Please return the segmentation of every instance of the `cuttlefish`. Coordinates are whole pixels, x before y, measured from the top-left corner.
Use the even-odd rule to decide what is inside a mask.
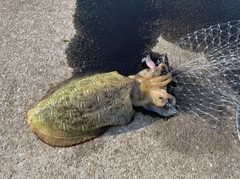
[[[75,77],[68,80],[52,89],[36,107],[32,109],[27,113],[28,117],[27,121],[33,131],[41,140],[50,145],[55,146],[70,146],[78,144],[94,138],[105,132],[110,126],[128,124],[134,113],[133,106],[141,106],[148,110],[153,111],[162,116],[168,117],[173,115],[177,112],[175,107],[176,101],[175,97],[168,93],[166,89],[167,85],[171,82],[172,78],[171,74],[162,75],[163,68],[168,71],[168,67],[164,62],[157,65],[148,56],[145,60],[150,69],[144,69],[137,74],[126,77],[121,75],[116,71],[88,76],[82,77]]]

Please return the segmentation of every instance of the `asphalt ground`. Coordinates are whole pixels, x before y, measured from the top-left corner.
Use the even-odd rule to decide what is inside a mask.
[[[37,138],[30,129],[26,120],[27,111],[37,105],[46,92],[53,86],[71,76],[72,70],[67,64],[65,50],[75,33],[72,16],[76,5],[74,0],[62,1],[19,1],[1,0],[0,5],[0,17],[1,21],[0,30],[0,127],[0,178],[240,178],[240,144],[236,136],[228,134],[223,134],[205,127],[197,125],[193,125],[191,119],[180,116],[173,117],[166,121],[160,118],[136,112],[132,123],[125,126],[114,127],[98,138],[79,145],[67,148],[60,148],[48,146]]]

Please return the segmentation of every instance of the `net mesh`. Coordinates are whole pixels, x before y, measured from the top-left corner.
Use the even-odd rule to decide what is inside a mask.
[[[179,115],[183,115],[183,117],[190,117],[195,124],[199,124],[209,126],[218,130],[219,132],[236,133],[236,118],[238,102],[240,101],[239,92],[240,94],[240,20],[216,25],[188,34],[179,40],[173,48],[169,55],[170,66],[173,67],[171,72],[174,80],[169,87],[170,92],[176,96],[177,100]]]

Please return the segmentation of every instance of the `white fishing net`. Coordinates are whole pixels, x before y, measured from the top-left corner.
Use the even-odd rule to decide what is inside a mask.
[[[162,53],[167,53],[170,66],[173,67],[171,73],[175,80],[170,86],[169,90],[176,96],[178,107],[179,115],[193,119],[194,124],[199,124],[209,126],[216,129],[220,132],[236,133],[236,125],[237,107],[240,100],[240,20],[236,21],[232,21],[227,23],[214,25],[187,35],[179,40],[174,46],[168,45],[161,45],[161,38],[159,39],[160,45],[153,50]]]

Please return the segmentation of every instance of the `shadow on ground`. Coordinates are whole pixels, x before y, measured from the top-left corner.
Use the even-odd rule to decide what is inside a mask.
[[[148,54],[156,43],[157,38],[161,35],[166,39],[171,41],[175,41],[188,33],[217,23],[226,22],[230,20],[239,19],[240,15],[239,8],[240,2],[236,0],[226,1],[201,1],[197,2],[192,0],[190,1],[165,1],[161,0],[157,1],[145,0],[140,1],[124,0],[120,1],[116,0],[103,0],[99,1],[91,0],[77,0],[76,7],[76,11],[74,15],[74,22],[76,34],[69,44],[66,50],[68,65],[74,69],[74,74],[89,72],[97,72],[112,71],[116,70],[123,75],[129,75],[138,72],[140,68],[141,59]]]

